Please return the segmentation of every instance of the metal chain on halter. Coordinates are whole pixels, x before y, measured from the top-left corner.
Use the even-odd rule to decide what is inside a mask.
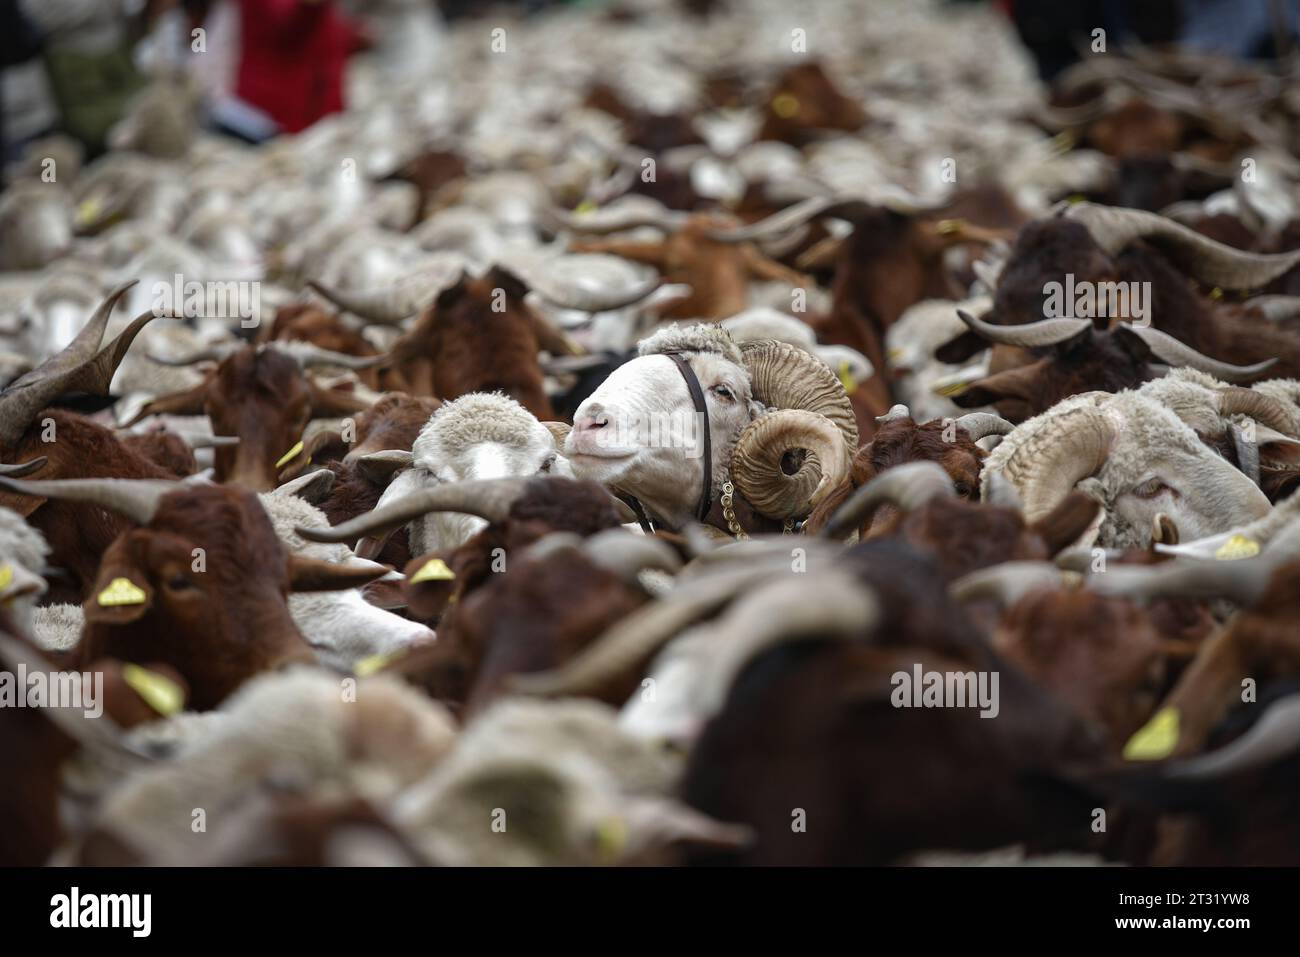
[[[739,540],[747,540],[751,537],[740,525],[734,513],[734,484],[729,480],[725,480],[722,486],[721,504],[724,518],[731,533]],[[793,534],[796,522],[793,517],[789,517],[783,522],[782,534],[787,535]]]

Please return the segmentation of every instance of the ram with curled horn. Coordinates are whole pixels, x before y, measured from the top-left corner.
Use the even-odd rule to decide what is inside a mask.
[[[1209,447],[1171,411],[1141,393],[1125,392],[1115,395],[1094,392],[1069,399],[1019,426],[986,460],[982,483],[987,492],[993,475],[1000,474],[1014,485],[1023,501],[1026,520],[1037,521],[1055,509],[1077,487],[1102,505],[1101,522],[1089,532],[1090,543],[1103,547],[1148,547],[1154,542],[1198,539],[1262,518],[1272,507],[1260,489],[1245,475]]]
[[[577,476],[594,479],[639,504],[643,521],[678,530],[693,519],[741,537],[755,531],[789,530],[846,477],[858,437],[852,407],[840,381],[821,361],[796,347],[766,339],[737,346],[720,326],[698,325],[666,328],[640,343],[637,357],[617,369],[579,407],[563,448]]]

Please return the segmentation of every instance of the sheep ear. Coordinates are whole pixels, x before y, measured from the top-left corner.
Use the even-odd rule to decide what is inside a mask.
[[[311,504],[316,504],[325,498],[333,488],[336,476],[330,469],[322,468],[300,476],[282,484],[274,491],[278,494],[296,496]]]
[[[290,592],[308,592],[341,590],[360,587],[385,575],[393,569],[373,562],[363,566],[341,563],[331,563],[294,554],[289,559]]]
[[[1053,510],[1033,524],[1032,528],[1044,541],[1053,556],[1080,538],[1095,520],[1101,507],[1096,500],[1081,492],[1070,492]]]
[[[356,458],[357,466],[362,475],[376,485],[387,485],[395,473],[412,465],[413,455],[408,451],[395,449],[370,453]]]
[[[492,284],[505,290],[507,297],[511,299],[522,300],[529,290],[528,285],[513,272],[503,266],[494,266],[486,278]]]

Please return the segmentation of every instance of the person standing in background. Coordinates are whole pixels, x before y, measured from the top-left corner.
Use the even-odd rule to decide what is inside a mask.
[[[349,56],[366,45],[360,28],[346,16],[332,0],[240,0],[240,55],[234,91],[237,99],[261,112],[274,123],[276,132],[298,133],[328,115],[344,109],[343,85],[345,64]],[[264,129],[255,138],[263,138]]]

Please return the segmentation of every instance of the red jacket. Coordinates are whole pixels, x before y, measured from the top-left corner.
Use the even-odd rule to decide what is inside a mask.
[[[347,57],[359,46],[359,32],[330,0],[312,3],[299,0],[240,0],[240,39],[241,53],[235,92],[239,98],[265,111],[287,132],[298,132],[328,114],[343,110],[343,73]]]

